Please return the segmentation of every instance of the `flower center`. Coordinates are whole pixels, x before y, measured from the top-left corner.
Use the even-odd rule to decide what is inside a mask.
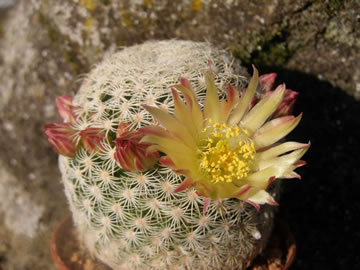
[[[255,151],[254,144],[247,135],[247,130],[236,127],[229,127],[225,124],[212,124],[211,126],[204,129],[204,131],[208,136],[205,142],[205,147],[202,149],[200,159],[201,160],[200,167],[206,172],[213,183],[224,182],[232,182],[234,179],[239,180],[247,176],[250,170]]]

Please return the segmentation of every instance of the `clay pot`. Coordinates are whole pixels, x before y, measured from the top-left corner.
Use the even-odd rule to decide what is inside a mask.
[[[77,237],[77,233],[73,225],[72,219],[72,215],[69,214],[58,224],[52,234],[50,245],[50,249],[51,255],[53,259],[59,270],[112,270],[109,267],[97,261],[90,256],[87,252],[84,246],[79,242]]]
[[[112,269],[102,263],[97,261],[88,254],[86,250],[77,239],[76,231],[73,225],[71,214],[68,214],[57,226],[52,234],[50,246],[51,255],[59,270],[110,270]],[[264,251],[255,258],[248,270],[288,270],[293,261],[294,261],[296,250],[295,240],[288,227],[285,223],[279,220],[275,220],[275,226],[272,234]]]

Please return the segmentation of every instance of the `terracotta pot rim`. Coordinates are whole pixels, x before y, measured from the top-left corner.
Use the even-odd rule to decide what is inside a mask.
[[[72,214],[70,213],[64,217],[56,226],[54,230],[51,235],[50,244],[50,253],[56,265],[58,266],[59,270],[71,270],[66,265],[59,254],[57,246],[57,241],[56,241],[58,233],[69,220],[70,219],[72,219]]]

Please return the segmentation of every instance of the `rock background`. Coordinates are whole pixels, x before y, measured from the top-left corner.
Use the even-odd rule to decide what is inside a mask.
[[[353,218],[360,206],[359,200],[352,191],[360,187],[356,180],[360,172],[358,154],[360,133],[359,106],[355,99],[360,99],[360,6],[359,0],[182,0],[177,1],[155,0],[18,0],[17,4],[0,12],[0,269],[54,269],[49,253],[49,240],[51,231],[59,220],[67,214],[67,205],[62,191],[56,157],[43,134],[42,124],[60,120],[56,112],[55,97],[64,93],[72,96],[78,89],[82,78],[96,63],[122,46],[127,46],[151,39],[188,39],[200,41],[206,40],[230,51],[247,67],[254,62],[261,72],[276,71],[280,74],[278,82],[284,81],[292,88],[300,91],[298,110],[304,111],[304,121],[294,136],[304,141],[311,139],[313,146],[306,158],[311,163],[300,171],[304,177],[302,184],[291,179],[286,185],[279,214],[290,223],[298,240],[298,258],[293,269],[333,268],[338,269],[354,268],[360,265],[360,257],[356,253],[355,241],[360,239],[359,230],[355,227]]]

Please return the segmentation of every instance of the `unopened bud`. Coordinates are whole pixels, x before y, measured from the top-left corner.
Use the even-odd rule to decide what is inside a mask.
[[[105,137],[104,133],[98,128],[87,128],[79,132],[81,133],[80,134],[81,140],[83,146],[86,150],[87,152],[92,153],[98,152],[102,147],[102,143]]]
[[[289,115],[292,114],[293,109],[298,95],[298,92],[288,89],[286,89],[283,100],[282,101],[272,116],[272,118],[276,118]]]
[[[159,156],[158,152],[147,152],[147,148],[151,145],[147,143],[139,143],[144,136],[145,135],[138,131],[133,131],[129,130],[128,125],[123,123],[118,126],[117,134],[117,138],[115,139],[116,151],[114,156],[117,161],[124,170],[129,171],[144,171],[153,168],[155,164],[158,160]]]
[[[64,156],[71,157],[75,156],[76,150],[76,144],[73,139],[73,135],[75,131],[70,125],[69,123],[53,123],[51,124],[47,124],[44,126],[45,130],[45,134],[48,136],[48,140],[55,150],[60,154]]]
[[[65,95],[61,95],[63,96],[58,96],[56,99],[56,103],[58,111],[59,114],[64,121],[66,123],[70,123],[74,121],[76,117],[73,111],[72,99],[73,98]]]
[[[272,90],[270,89],[272,89],[276,79],[277,75],[276,73],[268,73],[270,74],[265,74],[260,76],[259,79],[261,87],[267,92]]]

